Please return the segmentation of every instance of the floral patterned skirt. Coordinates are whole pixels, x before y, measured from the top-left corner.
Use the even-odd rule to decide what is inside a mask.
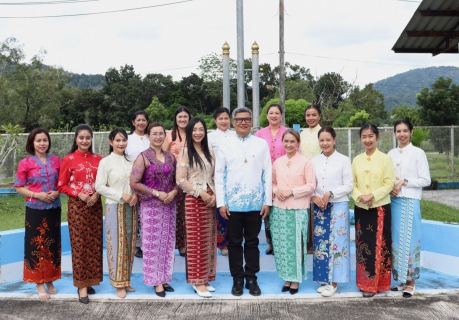
[[[298,282],[301,283],[303,279],[307,279],[306,261],[307,257],[307,251],[306,246],[308,226],[308,209],[297,209],[291,210],[283,209],[273,206],[270,216],[270,221],[272,240],[275,252],[274,259],[275,257],[276,269],[279,277],[286,281]]]
[[[391,197],[392,225],[392,263],[393,279],[402,283],[414,280],[419,279],[420,275],[421,229],[421,221],[420,200],[401,197]]]
[[[344,283],[350,281],[350,246],[349,223],[349,212],[348,202],[329,203],[323,212],[319,207],[313,204],[313,214],[314,220],[313,233],[313,245],[314,249],[313,262],[313,281],[321,284]]]
[[[357,261],[356,270],[356,280],[358,288],[363,291],[376,293],[390,290],[391,276],[391,245],[392,241],[391,230],[391,206],[389,204],[366,210],[355,205],[355,218],[356,224],[355,228],[356,236],[356,257]]]
[[[23,279],[25,282],[36,283],[40,284],[53,281],[61,278],[61,207],[42,210],[26,207],[25,222],[24,264]]]

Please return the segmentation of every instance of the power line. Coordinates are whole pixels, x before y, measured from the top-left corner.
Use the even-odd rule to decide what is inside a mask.
[[[39,5],[58,4],[70,4],[75,3],[90,2],[101,1],[99,0],[61,0],[60,1],[56,1],[36,2],[22,2],[10,3],[0,2],[0,5],[10,6],[14,6],[19,5],[19,6],[26,5]]]
[[[157,7],[160,7],[172,5],[188,2],[195,1],[193,0],[184,0],[182,1],[175,2],[169,3],[142,7],[132,8],[117,10],[90,13],[72,14],[65,15],[47,16],[38,16],[26,17],[22,16],[8,17],[4,17],[0,16],[0,19],[31,19],[48,18],[52,18],[69,17],[80,16],[97,15],[111,13],[125,12],[130,11],[146,9]]]

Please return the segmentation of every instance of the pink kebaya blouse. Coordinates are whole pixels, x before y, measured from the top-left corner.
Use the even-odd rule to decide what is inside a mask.
[[[58,184],[58,190],[67,195],[76,198],[81,191],[85,194],[90,195],[96,192],[95,183],[99,163],[102,158],[101,156],[90,152],[84,153],[78,150],[64,157],[62,161]]]
[[[314,171],[311,160],[298,153],[290,159],[285,155],[276,160],[273,165],[273,174],[272,178],[273,190],[273,194],[278,190],[293,190],[293,195],[281,202],[275,195],[273,199],[273,206],[283,209],[308,209],[310,206],[311,193],[316,189],[316,180]]]
[[[182,137],[182,141],[180,141],[178,132],[177,131],[176,140],[172,140],[172,131],[170,131],[166,133],[166,139],[170,142],[169,149],[170,150],[165,150],[171,152],[178,161],[179,154],[182,149],[185,145],[187,140]]]
[[[282,136],[285,131],[287,131],[287,128],[281,125],[275,137],[272,137],[271,131],[269,126],[264,128],[257,131],[255,135],[260,138],[264,139],[268,143],[271,159],[272,164],[278,158],[286,154],[286,152],[283,146],[282,140]]]
[[[57,182],[61,163],[59,157],[51,154],[46,154],[46,164],[42,163],[36,155],[29,156],[19,162],[13,186],[18,188],[28,186],[29,191],[37,193],[40,192],[57,191]],[[36,198],[26,198],[26,206],[30,208],[43,210],[46,209],[56,208],[61,206],[60,197],[58,197],[51,203],[47,203]]]

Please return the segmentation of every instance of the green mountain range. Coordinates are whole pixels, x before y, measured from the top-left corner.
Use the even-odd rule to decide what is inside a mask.
[[[441,67],[433,67],[414,69],[379,81],[374,83],[374,87],[385,96],[385,100],[386,110],[389,111],[396,105],[404,104],[408,106],[415,106],[417,101],[416,94],[420,92],[423,88],[431,88],[432,83],[438,80],[438,77],[451,78],[455,84],[459,84],[459,68],[451,66],[443,66]]]

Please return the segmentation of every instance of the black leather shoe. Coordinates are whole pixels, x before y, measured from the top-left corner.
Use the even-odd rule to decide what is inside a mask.
[[[82,297],[80,297],[79,290],[77,287],[77,292],[79,300],[79,302],[84,303],[82,304],[87,304],[89,303],[89,299],[88,296]]]
[[[290,286],[286,286],[284,285],[281,290],[281,292],[285,292],[290,291]]]
[[[273,248],[272,247],[268,247],[265,252],[267,255],[273,255],[274,253]]]
[[[87,288],[87,293],[91,295],[96,294],[96,292],[94,288],[90,286],[88,287]]]
[[[164,298],[166,295],[165,291],[157,292],[155,290],[156,295],[160,297]]]
[[[232,295],[237,296],[241,296],[243,294],[243,290],[244,282],[243,280],[234,280],[233,284],[232,291],[231,290]]]
[[[260,296],[261,294],[261,290],[257,283],[257,280],[247,280],[245,287],[248,289],[249,289],[249,293],[254,296]]]
[[[135,257],[139,258],[143,258],[143,251],[139,248],[135,253]]]
[[[174,288],[167,284],[163,284],[164,291],[169,292],[175,292]]]
[[[297,293],[298,293],[299,289],[299,287],[297,288],[293,289],[295,288],[290,288],[289,290],[291,295],[293,295]]]

